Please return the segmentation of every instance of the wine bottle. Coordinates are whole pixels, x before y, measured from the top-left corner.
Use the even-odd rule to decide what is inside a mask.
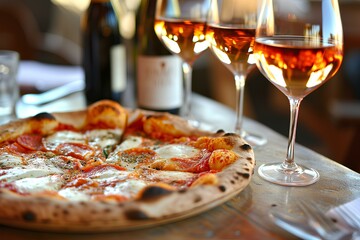
[[[122,38],[120,34],[118,21],[110,0],[91,0],[90,4],[83,17],[82,22],[83,57],[83,65],[85,76],[85,92],[87,104],[103,99],[110,99],[122,103],[123,98],[127,83],[126,49]]]
[[[183,102],[183,87],[182,80],[181,59],[177,56],[171,54],[161,42],[156,35],[154,29],[155,18],[156,0],[142,0],[140,7],[140,19],[138,31],[138,49],[137,72],[137,101],[138,107],[149,110],[168,112],[175,114],[179,114],[180,108]]]

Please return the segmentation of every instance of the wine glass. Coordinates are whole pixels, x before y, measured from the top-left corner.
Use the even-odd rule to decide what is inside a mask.
[[[155,16],[155,24],[154,28],[156,33],[160,40],[173,54],[177,54],[183,60],[182,67],[184,78],[185,93],[184,104],[181,110],[181,115],[195,125],[200,125],[193,117],[191,111],[192,72],[194,61],[209,47],[205,38],[206,18],[209,6],[209,0],[158,0]]]
[[[254,147],[266,144],[267,139],[259,135],[250,133],[243,130],[243,112],[244,92],[246,76],[255,62],[252,54],[255,35],[255,31],[257,20],[258,6],[260,5],[258,0],[213,0],[211,4],[207,21],[207,27],[206,38],[209,43],[209,47],[213,54],[233,73],[235,82],[236,92],[236,111],[235,132],[237,133]]]
[[[341,20],[337,0],[323,0],[319,1],[305,0],[300,1],[294,0],[266,0],[262,6],[257,25],[254,49],[257,67],[267,79],[289,98],[290,106],[290,121],[289,140],[285,162],[265,164],[261,165],[258,170],[260,176],[266,180],[282,185],[291,186],[307,186],[319,180],[319,173],[314,169],[296,164],[294,160],[294,151],[297,121],[300,103],[305,96],[321,86],[337,72],[343,59],[343,37]]]

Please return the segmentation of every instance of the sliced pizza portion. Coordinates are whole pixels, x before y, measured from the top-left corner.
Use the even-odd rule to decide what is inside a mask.
[[[237,134],[226,134],[223,132],[198,134],[199,132],[188,126],[182,127],[183,121],[176,121],[174,116],[165,114],[159,115],[144,115],[138,114],[136,118],[131,121],[124,134],[124,140],[109,156],[106,161],[110,163],[117,164],[125,168],[130,171],[142,167],[168,171],[178,171],[199,173],[212,170],[219,171],[236,161],[242,153],[243,148],[250,147],[243,142]],[[171,124],[173,122],[179,124]]]
[[[208,136],[197,137],[196,135],[184,136],[177,138],[173,135],[170,139],[167,134],[167,141],[160,137],[162,140],[142,134],[137,136],[137,131],[131,131],[126,133],[126,138],[109,156],[106,160],[106,163],[113,164],[124,168],[128,171],[133,171],[133,174],[138,176],[138,178],[146,179],[150,182],[155,179],[159,182],[169,185],[168,189],[183,189],[200,185],[216,185],[219,181],[218,177],[221,172],[235,162],[241,159],[245,152],[249,152],[249,169],[251,169],[253,162],[251,147],[241,140],[239,136],[235,134],[226,134],[222,132]],[[141,125],[137,121],[136,127],[141,130]],[[176,179],[180,176],[181,181],[171,180]],[[146,120],[141,123],[146,123]]]
[[[89,160],[96,158],[102,159],[106,158],[115,147],[120,141],[123,131],[120,129],[94,129],[92,130],[88,130],[85,132],[69,131],[71,130],[58,131],[43,138],[42,142],[46,150],[54,152],[60,155],[71,156],[81,159]]]
[[[36,155],[34,154],[30,155],[26,158],[23,156],[18,154],[1,151],[0,156],[0,163],[1,167],[0,174],[0,182],[4,182],[9,183],[23,178],[32,177],[41,177],[54,174],[62,174],[63,170],[58,166],[52,162],[48,160],[47,156],[43,155]]]
[[[237,161],[243,153],[252,149],[248,144],[244,143],[238,135],[234,134],[219,134],[216,136],[208,136],[200,137],[195,140],[180,144],[179,143],[173,144],[168,144],[160,147],[155,150],[157,154],[154,160],[150,165],[151,168],[162,170],[167,170],[191,172],[198,173],[210,171],[222,171],[223,169]]]
[[[47,151],[54,151],[59,154],[65,155],[87,160],[93,159],[97,159],[101,160],[109,155],[120,141],[127,125],[128,114],[127,110],[114,101],[106,100],[102,100],[91,105],[83,112],[63,113],[53,114],[64,123],[71,124],[71,122],[76,129],[59,129],[46,137],[43,142]]]
[[[106,158],[119,142],[126,126],[127,116],[127,111],[115,102],[109,101],[101,101],[92,105],[84,111],[69,113],[59,113],[51,114],[43,113],[31,118],[19,120],[8,124],[6,129],[0,127],[2,140],[0,147],[0,182],[1,188],[7,189],[15,193],[24,194],[31,194],[43,192],[55,192],[59,190],[80,173],[92,168],[103,164]]]
[[[143,186],[144,182],[133,180],[130,184],[129,173],[122,168],[114,165],[106,164],[100,165],[89,167],[71,178],[68,181],[59,192],[59,195],[69,200],[81,201],[85,200],[98,201],[125,201],[133,197],[138,190],[137,189]]]
[[[51,136],[47,139],[50,144],[44,143],[45,146],[51,150],[59,144],[67,141],[85,143],[91,145],[98,145],[103,149],[110,145],[115,145],[120,139],[127,125],[128,111],[117,103],[109,100],[103,100],[89,106],[86,110],[74,112],[42,113],[30,118],[16,120],[4,125],[0,125],[0,148],[9,141],[21,141],[21,143],[31,150],[44,150],[42,149],[34,149],[41,146],[42,137]]]
[[[22,152],[17,154],[14,150],[10,151],[5,151],[1,148],[0,153],[0,188],[9,190],[10,191],[22,195],[27,195],[41,193],[46,194],[57,191],[61,188],[65,181],[62,176],[67,171],[65,163],[61,164],[57,164],[57,160],[51,159],[55,156],[51,156],[45,153],[36,152],[25,154]]]
[[[154,163],[154,162],[168,159],[177,158],[183,158],[188,160],[195,157],[200,157],[201,154],[199,150],[191,146],[183,144],[177,143],[170,143],[148,138],[141,136],[128,136],[121,144],[119,144],[116,148],[109,156],[106,160],[106,162],[118,165],[123,167],[130,171],[132,171],[138,168],[151,168],[158,169],[155,165],[151,167]],[[177,169],[172,169],[168,168],[163,170],[179,170]]]
[[[105,162],[120,165],[130,171],[143,167],[164,170],[190,172],[201,172],[209,170],[206,165],[207,160],[210,154],[205,150],[190,145],[191,142],[204,135],[215,135],[213,134],[195,129],[188,125],[187,121],[173,115],[164,113],[156,114],[144,111],[136,111],[130,114],[128,125],[123,136],[123,140],[109,156]],[[169,161],[177,159],[178,166]]]

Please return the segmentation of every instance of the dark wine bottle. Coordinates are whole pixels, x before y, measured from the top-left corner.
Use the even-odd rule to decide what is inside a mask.
[[[118,20],[110,0],[91,0],[90,4],[83,17],[82,21],[83,65],[85,76],[85,92],[87,105],[102,99],[110,99],[122,103],[123,98],[127,83],[126,50],[123,40],[120,34]]]
[[[159,40],[154,30],[156,0],[142,0],[140,7],[140,20],[138,30],[138,49],[137,72],[137,101],[138,107],[149,110],[168,112],[175,114],[179,114],[180,108],[183,102],[183,87],[182,80],[181,59],[177,56],[171,54]]]

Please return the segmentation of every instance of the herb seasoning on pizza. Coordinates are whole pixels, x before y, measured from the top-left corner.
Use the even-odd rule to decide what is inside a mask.
[[[104,100],[90,105],[85,111],[45,114],[19,120],[0,126],[0,206],[0,223],[34,229],[81,231],[89,231],[88,226],[92,226],[92,231],[100,231],[126,229],[148,226],[174,220],[200,212],[223,202],[237,194],[247,186],[253,173],[255,162],[252,148],[238,135],[221,131],[216,133],[206,132],[189,126],[186,120],[174,115],[141,110],[128,110],[112,101]]]

